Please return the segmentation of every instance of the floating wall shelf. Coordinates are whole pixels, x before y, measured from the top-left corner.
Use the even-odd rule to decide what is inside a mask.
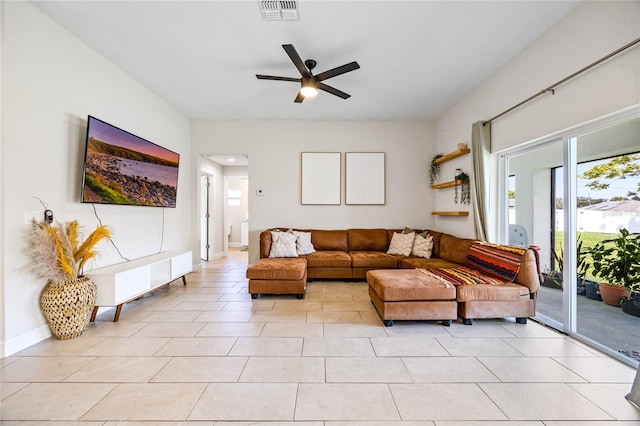
[[[445,182],[440,184],[436,184],[431,186],[432,189],[440,189],[449,187],[458,186],[463,184],[463,182],[467,182],[468,181],[456,180],[455,181]]]
[[[435,160],[435,163],[440,164],[454,159],[459,157],[470,153],[470,149],[466,148],[462,149],[457,149],[457,150],[450,153],[444,155]]]
[[[440,164],[470,153],[470,149],[466,148],[459,148],[454,151],[444,155],[435,160],[435,163]],[[462,217],[470,215],[468,211],[435,211],[431,214],[437,216],[443,216]],[[432,189],[439,189],[458,186],[468,181],[457,180],[436,184],[431,186]]]
[[[466,211],[435,211],[431,213],[433,214],[431,215],[444,216],[468,216],[470,212]]]

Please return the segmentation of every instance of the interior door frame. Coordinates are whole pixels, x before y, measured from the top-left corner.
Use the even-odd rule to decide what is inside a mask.
[[[211,175],[203,173],[200,179],[201,188],[200,189],[201,196],[204,192],[204,197],[202,197],[201,201],[203,209],[201,207],[201,215],[204,211],[204,218],[200,217],[201,221],[204,221],[204,227],[202,227],[200,236],[204,241],[204,249],[205,247],[204,256],[202,251],[203,245],[201,243],[200,258],[204,261],[211,261],[211,203]],[[206,190],[203,191],[202,185],[205,185]]]

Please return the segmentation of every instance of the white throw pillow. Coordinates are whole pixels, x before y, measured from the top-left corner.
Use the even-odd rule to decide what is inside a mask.
[[[313,253],[316,251],[311,241],[311,232],[293,231],[292,232],[296,237],[296,247],[298,255],[304,255]]]
[[[296,249],[296,235],[287,232],[277,231],[271,231],[272,236],[271,247],[269,255],[270,258],[294,257],[298,257]]]
[[[417,234],[414,241],[412,250],[411,255],[429,259],[431,257],[433,248],[433,237],[427,233],[425,238],[421,234]]]
[[[386,254],[400,255],[409,256],[412,250],[415,236],[415,232],[405,234],[399,233],[394,233],[388,250]]]

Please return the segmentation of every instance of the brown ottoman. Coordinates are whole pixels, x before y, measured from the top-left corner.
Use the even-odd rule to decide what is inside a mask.
[[[443,325],[450,326],[452,320],[457,319],[456,288],[451,284],[444,283],[439,280],[428,275],[418,269],[399,269],[395,270],[372,270],[367,272],[367,281],[369,285],[369,295],[385,326],[393,326],[393,320],[441,320]]]
[[[257,298],[259,294],[295,294],[298,299],[303,299],[306,290],[307,272],[307,263],[305,258],[262,258],[255,264],[249,266],[246,273],[246,277],[249,278],[248,291],[253,299]]]

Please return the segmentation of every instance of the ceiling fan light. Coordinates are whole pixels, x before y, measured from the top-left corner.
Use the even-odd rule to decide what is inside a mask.
[[[305,98],[308,97],[315,97],[318,93],[318,89],[310,85],[308,86],[303,86],[300,91],[300,92]]]

